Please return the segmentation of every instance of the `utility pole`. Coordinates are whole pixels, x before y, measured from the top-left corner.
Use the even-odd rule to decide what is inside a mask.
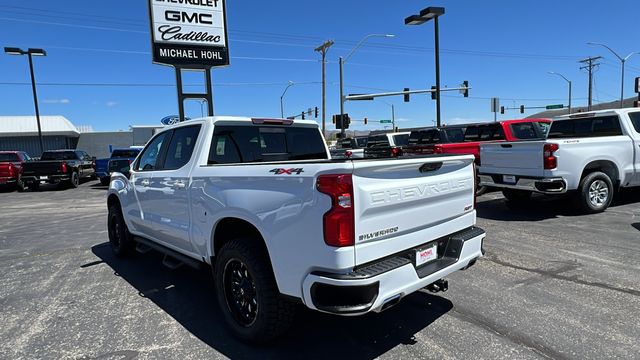
[[[593,81],[592,83],[593,77],[593,69],[601,64],[594,62],[602,58],[600,55],[595,57],[590,57],[579,61],[579,62],[587,65],[580,67],[580,69],[586,69],[588,72],[589,85],[588,92],[588,111],[592,111],[592,99]]]
[[[326,134],[326,54],[328,50],[335,42],[331,40],[328,40],[320,46],[313,51],[320,52],[322,55],[322,131],[324,137]]]

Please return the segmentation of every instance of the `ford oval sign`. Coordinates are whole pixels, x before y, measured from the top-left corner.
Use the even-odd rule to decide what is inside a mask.
[[[180,122],[180,118],[179,115],[173,115],[165,117],[161,120],[161,124],[167,126],[176,124]],[[185,121],[190,120],[190,118],[185,118]]]

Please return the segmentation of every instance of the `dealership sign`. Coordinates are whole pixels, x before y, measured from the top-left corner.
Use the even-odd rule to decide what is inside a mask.
[[[149,0],[150,8],[153,59],[154,63],[194,68],[204,68],[229,65],[228,40],[226,26],[226,12],[224,0]]]

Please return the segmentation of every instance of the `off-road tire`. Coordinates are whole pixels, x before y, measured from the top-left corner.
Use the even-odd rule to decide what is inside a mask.
[[[125,222],[119,205],[111,205],[108,210],[108,234],[110,246],[117,257],[125,257],[133,252],[135,245],[133,237],[129,232]]]
[[[296,308],[293,303],[283,298],[279,292],[277,286],[268,257],[252,239],[236,239],[230,241],[223,246],[216,258],[214,272],[217,299],[225,321],[233,334],[241,339],[254,343],[267,343],[280,336],[288,330],[292,324]],[[256,308],[254,316],[250,316],[253,322],[241,319],[238,299],[232,299],[234,293],[232,288],[233,271],[232,267],[239,264],[243,264],[248,273],[250,280],[243,279],[243,283],[249,283],[255,297]]]

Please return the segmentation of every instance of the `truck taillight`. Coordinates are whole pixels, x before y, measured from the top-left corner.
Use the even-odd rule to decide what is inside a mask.
[[[324,240],[327,245],[337,247],[355,246],[355,230],[354,219],[353,196],[353,187],[351,174],[334,174],[332,175],[322,175],[318,177],[316,185],[318,191],[330,196],[332,201],[332,207],[324,216],[323,226],[324,230]]]
[[[67,173],[68,169],[68,167],[67,163],[63,162],[60,169],[62,173]]]
[[[13,163],[9,163],[8,170],[8,176],[11,177],[15,177],[16,175],[16,169],[14,164]]]
[[[402,155],[402,149],[397,147],[393,147],[392,149],[391,147],[391,156],[393,157],[397,157]]]
[[[478,195],[477,195],[480,184],[479,183],[479,179],[477,171],[477,167],[475,163],[473,164],[474,176],[474,180],[473,197],[474,195],[473,208],[476,209],[477,207],[477,199]]]
[[[543,152],[543,161],[545,170],[555,169],[557,166],[557,159],[554,154],[555,152],[559,150],[559,145],[554,143],[548,143],[544,145]]]
[[[434,151],[433,149],[434,154],[440,154],[444,153],[444,150],[442,146],[438,145],[434,145]]]

